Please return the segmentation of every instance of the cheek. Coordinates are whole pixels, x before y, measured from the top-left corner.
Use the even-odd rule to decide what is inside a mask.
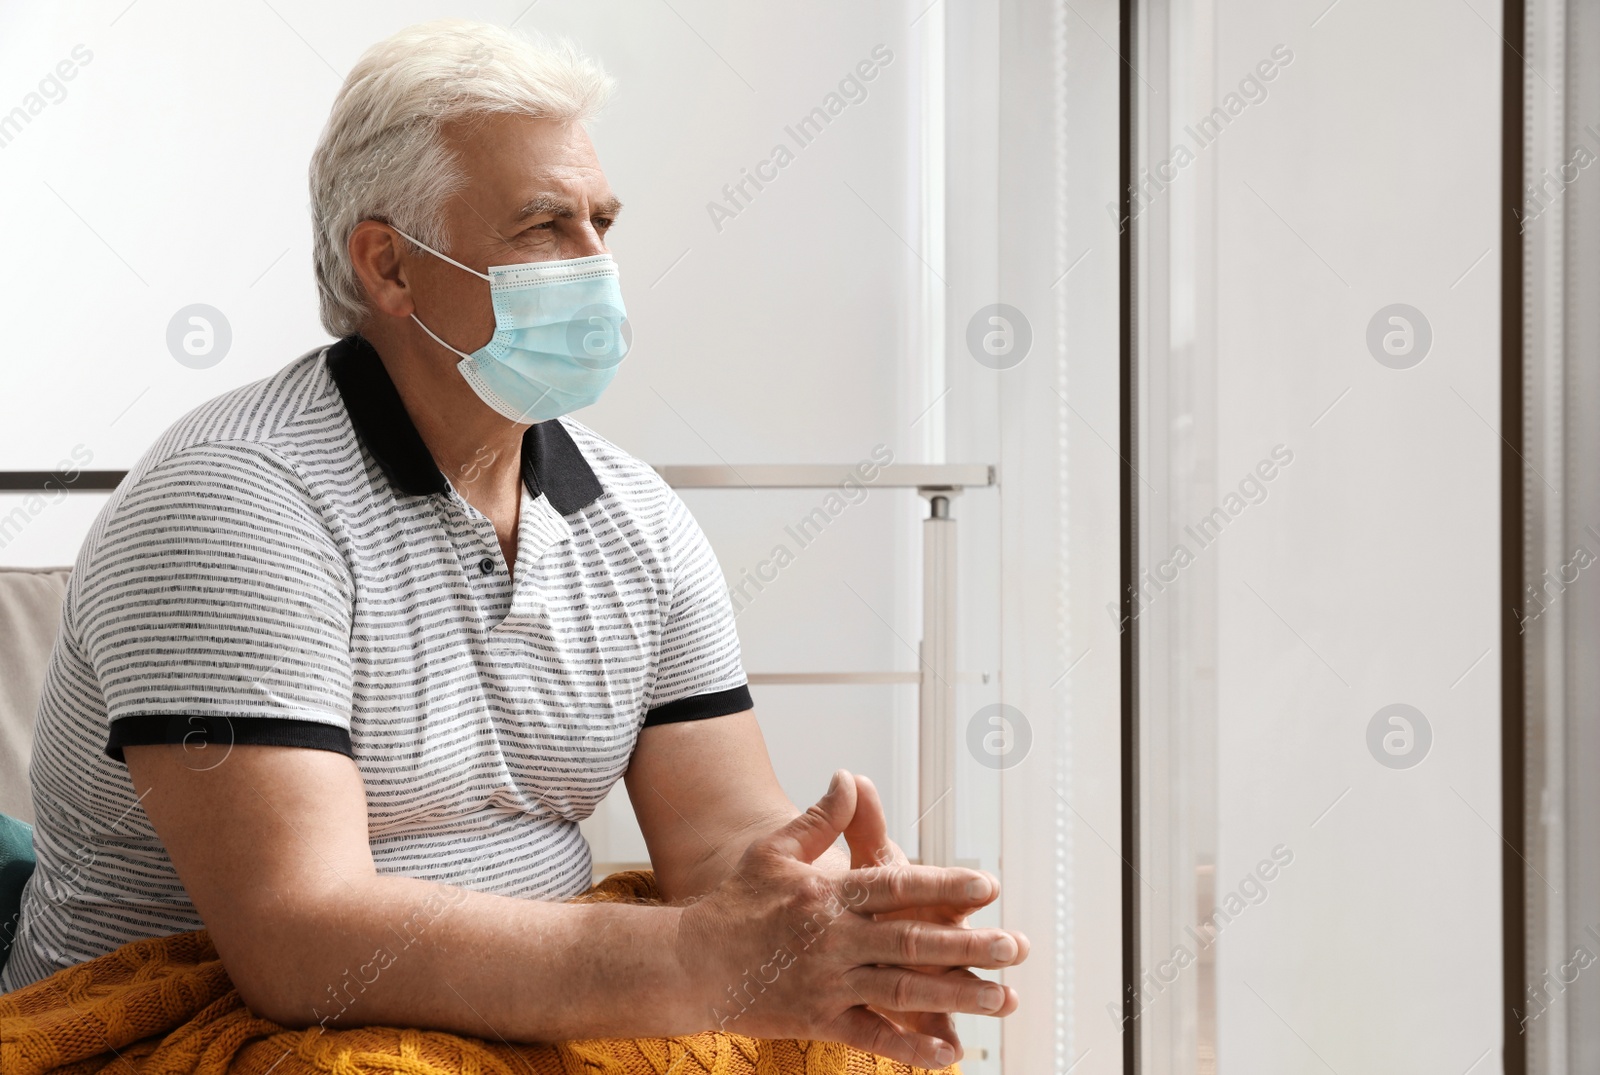
[[[433,312],[434,320],[429,322],[430,327],[459,349],[469,353],[488,343],[495,333],[495,319],[489,283],[460,270],[453,270],[451,277],[436,280],[424,308]],[[436,327],[435,322],[445,328]]]

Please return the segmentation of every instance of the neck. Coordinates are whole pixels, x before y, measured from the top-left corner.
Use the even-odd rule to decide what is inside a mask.
[[[521,487],[521,441],[529,425],[511,422],[483,402],[455,368],[456,357],[420,333],[408,334],[384,330],[385,326],[365,326],[361,333],[376,349],[412,421],[441,472],[470,500],[469,490],[504,491]]]

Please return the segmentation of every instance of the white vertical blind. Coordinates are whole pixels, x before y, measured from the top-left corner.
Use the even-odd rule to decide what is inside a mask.
[[[1146,58],[1142,93],[1164,120],[1148,152],[1142,300],[1158,304],[1145,320],[1144,477],[1140,542],[1155,601],[1144,638],[1148,792],[1143,869],[1156,891],[1142,970],[1151,1014],[1143,1034],[1148,1071],[1500,1070],[1501,984],[1499,673],[1499,59],[1498,7],[1322,5],[1309,9],[1245,0],[1144,5],[1149,24],[1173,30]],[[1216,811],[1215,868],[1194,836],[1194,804]],[[1206,740],[1196,687],[1215,691],[1216,743]],[[1197,988],[1214,957],[1215,1013]],[[1215,1057],[1206,1051],[1206,1021],[1214,1023]]]

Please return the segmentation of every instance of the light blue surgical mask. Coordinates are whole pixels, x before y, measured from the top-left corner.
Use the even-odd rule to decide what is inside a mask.
[[[489,273],[480,273],[396,229],[399,233],[432,255],[490,282],[496,329],[490,341],[470,355],[449,345],[412,314],[412,319],[437,343],[463,358],[456,368],[489,407],[514,422],[531,424],[551,419],[595,403],[611,382],[628,349],[625,308],[621,296],[617,266],[609,253],[571,259],[489,267]]]

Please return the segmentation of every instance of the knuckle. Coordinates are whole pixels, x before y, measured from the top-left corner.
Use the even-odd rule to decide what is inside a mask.
[[[818,943],[824,951],[832,949],[837,931],[831,928],[837,915],[838,903],[833,882],[824,876],[813,874],[798,878],[784,899],[784,912],[785,924],[800,944],[808,947]]]
[[[921,955],[926,944],[928,933],[927,925],[921,921],[911,920],[903,920],[899,926],[896,949],[900,958],[909,963],[916,962]]]
[[[883,881],[881,868],[877,866],[864,866],[856,868],[852,872],[857,883],[865,891],[876,893],[881,889]]]
[[[767,833],[751,841],[741,856],[741,860],[753,863],[759,863],[768,868],[774,868],[786,859],[777,847],[777,834]]]
[[[802,814],[803,821],[806,825],[819,828],[830,828],[830,817],[826,809],[817,803],[813,803],[804,810]]]
[[[820,874],[812,874],[805,877],[800,887],[800,894],[803,905],[807,911],[814,909],[817,905],[829,903],[835,896],[833,882]]]
[[[879,1020],[873,1028],[871,1035],[870,1051],[879,1055],[895,1055],[893,1051],[898,1043],[894,1040],[892,1029],[886,1021]]]
[[[884,873],[886,877],[886,886],[891,898],[898,902],[904,902],[911,893],[911,886],[912,878],[907,870],[894,866],[879,867]]]
[[[906,1011],[918,1009],[920,1002],[918,976],[908,971],[900,971],[890,991],[891,1005],[896,1011]]]

